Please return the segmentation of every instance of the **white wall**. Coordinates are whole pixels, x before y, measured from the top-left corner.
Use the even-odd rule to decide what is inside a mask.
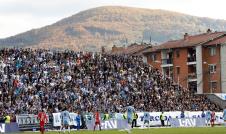
[[[197,92],[198,94],[202,94],[203,92],[203,77],[202,62],[203,64],[202,57],[202,46],[200,45],[201,46],[197,46],[196,49],[196,62],[197,60],[196,64],[197,62],[196,66],[197,80]]]

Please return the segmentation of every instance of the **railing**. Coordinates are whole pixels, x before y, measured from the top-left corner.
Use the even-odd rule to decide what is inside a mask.
[[[188,79],[197,79],[197,74],[195,73],[192,73],[188,74]]]
[[[162,59],[162,64],[173,64],[173,59]]]
[[[187,62],[196,62],[196,57],[188,57],[187,60]]]

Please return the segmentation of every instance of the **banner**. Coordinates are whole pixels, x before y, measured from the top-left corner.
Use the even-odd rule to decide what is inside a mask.
[[[153,126],[159,126],[161,125],[160,118],[161,112],[150,112],[150,125]],[[170,112],[164,112],[164,116],[165,122],[166,125],[170,125],[169,119],[176,118],[180,118],[181,111],[174,111]],[[202,111],[194,111],[196,112],[185,111],[184,113],[186,118],[201,118]],[[217,112],[215,113],[216,117],[215,124],[223,124],[224,120],[223,122],[223,113],[221,112]],[[143,117],[144,112],[143,114],[143,112],[139,112],[137,113],[138,115],[137,124],[138,126],[142,126],[144,122]]]
[[[206,122],[205,118],[186,118],[180,119],[176,118],[172,119],[173,118],[169,119],[169,121],[171,125],[171,127],[202,127],[206,126]]]
[[[150,123],[149,121],[150,126],[161,126],[160,118],[161,112],[152,112],[148,113],[150,114],[150,121],[149,119]],[[165,125],[170,125],[168,121],[170,117],[171,118],[177,118],[179,117],[181,112],[180,111],[176,111],[174,112],[164,112]],[[138,126],[142,126],[144,123],[144,116],[143,118],[144,113],[142,112],[137,113],[138,115],[137,124]]]
[[[101,129],[105,130],[116,129],[128,129],[130,126],[127,121],[128,120],[122,120],[110,119],[112,120],[101,121]],[[95,123],[94,120],[90,120],[86,122],[86,127],[87,125],[88,130],[93,130],[94,128]],[[99,128],[98,129],[99,125],[96,129],[98,130]]]
[[[39,122],[37,115],[28,114],[26,115],[17,115],[16,117],[16,121],[18,124],[19,125],[25,125],[38,124]],[[47,114],[47,125],[49,122],[49,117]]]
[[[53,125],[54,127],[58,127],[61,126],[62,122],[61,124],[62,119],[61,121],[61,115],[60,117],[61,113],[53,113]],[[77,113],[68,113],[70,114],[70,118],[69,125],[77,126],[77,123],[76,119]],[[80,121],[80,125],[82,125],[81,120]]]
[[[37,115],[30,114],[27,114],[23,115],[17,115],[16,118],[16,122],[18,123],[20,131],[21,130],[34,130],[39,129],[40,125],[39,126],[39,121]],[[50,118],[52,118],[52,116],[48,116],[47,114],[47,124],[45,125],[46,129],[49,128],[51,128],[52,124],[52,122],[50,122]]]
[[[18,124],[17,123],[13,123],[3,124],[5,123],[1,124],[0,122],[0,133],[12,133],[20,131],[19,130]]]
[[[0,124],[0,133],[5,133],[5,124]]]

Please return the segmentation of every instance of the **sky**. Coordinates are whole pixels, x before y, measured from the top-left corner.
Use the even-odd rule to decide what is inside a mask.
[[[36,28],[39,28],[43,26],[50,25],[64,18],[75,14],[81,11],[96,7],[113,5],[122,6],[136,7],[154,9],[161,9],[179,12],[187,14],[196,16],[213,18],[218,19],[226,19],[226,0],[0,0],[0,38],[4,38],[7,37]]]

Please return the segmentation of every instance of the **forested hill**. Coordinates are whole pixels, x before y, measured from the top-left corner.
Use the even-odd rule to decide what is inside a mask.
[[[0,47],[11,46],[23,47],[44,48],[67,48],[77,50],[82,50],[95,51],[99,50],[101,46],[105,46],[108,48],[112,47],[112,45],[119,45],[128,44],[134,42],[141,42],[142,40],[148,42],[150,39],[150,35],[153,42],[162,42],[173,39],[177,39],[183,37],[185,32],[192,34],[204,32],[209,28],[215,31],[222,31],[226,30],[226,20],[218,20],[206,18],[197,17],[179,13],[161,10],[156,10],[137,8],[113,6],[108,6],[102,7],[95,8],[80,12],[72,16],[59,21],[54,24],[38,29],[34,29],[11,37],[0,40]]]

